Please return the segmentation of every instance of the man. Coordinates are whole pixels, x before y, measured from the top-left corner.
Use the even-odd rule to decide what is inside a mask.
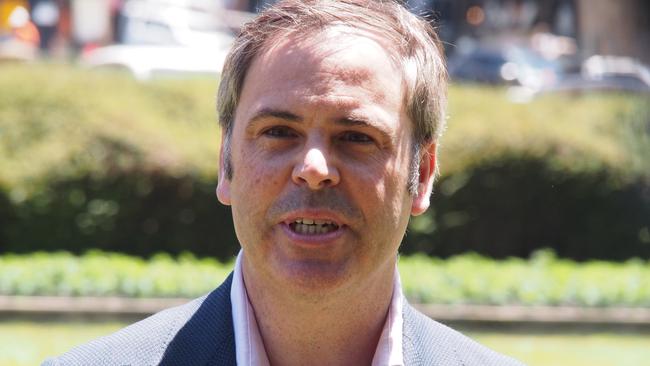
[[[398,2],[363,0],[286,0],[275,5],[242,30],[225,65],[217,101],[223,133],[217,199],[232,207],[235,229],[242,248],[233,274],[211,294],[185,305],[162,312],[113,334],[75,349],[48,363],[52,365],[270,365],[514,365],[518,362],[495,353],[413,310],[403,298],[396,266],[398,248],[411,214],[418,215],[427,210],[436,168],[437,140],[443,128],[446,80],[442,50],[430,25],[407,12]]]

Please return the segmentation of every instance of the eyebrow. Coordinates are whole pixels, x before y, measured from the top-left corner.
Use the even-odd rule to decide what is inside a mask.
[[[249,121],[248,125],[251,126],[262,120],[270,118],[279,119],[299,123],[303,121],[303,118],[290,112],[282,110],[278,110],[270,108],[265,108],[257,112],[253,116]],[[345,126],[354,126],[379,127],[364,117],[358,117],[354,116],[352,117],[345,117],[339,118],[334,121],[337,124]]]
[[[302,118],[292,113],[287,111],[279,110],[268,108],[264,108],[254,114],[252,118],[249,120],[248,125],[252,126],[258,122],[265,119],[272,118],[278,119],[295,122],[302,122]]]
[[[253,128],[258,123],[262,122],[264,120],[269,118],[283,120],[288,122],[299,123],[303,123],[303,118],[291,112],[284,110],[269,108],[263,108],[254,114],[248,122],[246,129]],[[379,131],[381,134],[390,139],[390,134],[381,123],[374,123],[362,116],[350,116],[338,118],[334,121],[335,124],[348,127],[356,126],[373,128]]]
[[[345,117],[336,120],[336,123],[341,125],[348,126],[356,126],[377,127],[376,125],[370,122],[366,119],[365,118],[353,117]]]

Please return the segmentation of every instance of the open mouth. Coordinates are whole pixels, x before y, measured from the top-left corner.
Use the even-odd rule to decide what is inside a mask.
[[[294,232],[298,234],[305,235],[318,235],[330,233],[335,231],[339,229],[339,225],[332,221],[326,220],[313,220],[311,219],[301,218],[295,220],[289,224],[290,229]]]

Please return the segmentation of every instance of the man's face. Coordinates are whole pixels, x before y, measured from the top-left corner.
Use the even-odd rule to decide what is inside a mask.
[[[236,232],[245,254],[244,274],[271,280],[288,288],[309,291],[359,286],[393,271],[398,247],[404,233],[411,213],[418,214],[426,210],[433,172],[433,157],[427,155],[420,165],[421,188],[415,196],[409,194],[407,189],[413,129],[404,107],[404,84],[402,74],[380,40],[369,33],[338,27],[307,37],[285,36],[258,55],[248,71],[237,108],[230,143],[234,175],[230,181],[221,173],[217,194],[222,203],[231,205]]]

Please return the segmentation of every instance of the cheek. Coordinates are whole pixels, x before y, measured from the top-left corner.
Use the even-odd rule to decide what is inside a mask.
[[[237,151],[233,153],[233,161],[235,178],[239,178],[242,188],[252,191],[261,187],[264,188],[279,184],[279,176],[282,171],[286,170],[287,165],[287,159],[269,156],[264,150],[253,146],[246,146],[246,143],[241,145],[245,145]]]
[[[379,166],[346,164],[345,170],[341,172],[342,189],[350,195],[351,203],[362,212],[363,220],[363,226],[359,228],[356,239],[363,244],[355,247],[361,258],[369,261],[369,265],[377,261],[378,256],[383,256],[386,250],[392,246],[397,220],[394,197],[394,181],[386,175],[387,171],[383,169],[388,166],[385,163]]]
[[[232,189],[232,212],[233,222],[237,236],[241,245],[245,248],[265,242],[268,234],[269,221],[267,219],[266,213],[276,197],[273,178],[269,177],[268,170],[260,169],[256,166],[236,166]]]
[[[376,239],[384,241],[389,238],[391,242],[398,239],[393,238],[396,229],[402,227],[410,212],[410,204],[408,200],[407,183],[406,174],[400,174],[401,170],[392,162],[385,162],[381,165],[372,167],[369,165],[352,167],[347,173],[352,175],[347,186],[354,192],[355,200],[365,213],[367,223],[377,228]]]
[[[349,175],[359,183],[355,183],[361,191],[371,195],[370,189],[376,199],[388,202],[394,198],[398,198],[405,190],[407,183],[406,167],[396,163],[394,160],[386,160],[376,159],[370,164],[366,163],[350,164],[347,169]]]
[[[278,195],[282,188],[283,183],[286,179],[287,163],[282,164],[278,162],[278,159],[271,159],[253,151],[240,150],[233,157],[233,162],[234,174],[231,185],[233,209],[237,207],[240,218],[244,221],[255,218],[259,219],[263,213]]]

